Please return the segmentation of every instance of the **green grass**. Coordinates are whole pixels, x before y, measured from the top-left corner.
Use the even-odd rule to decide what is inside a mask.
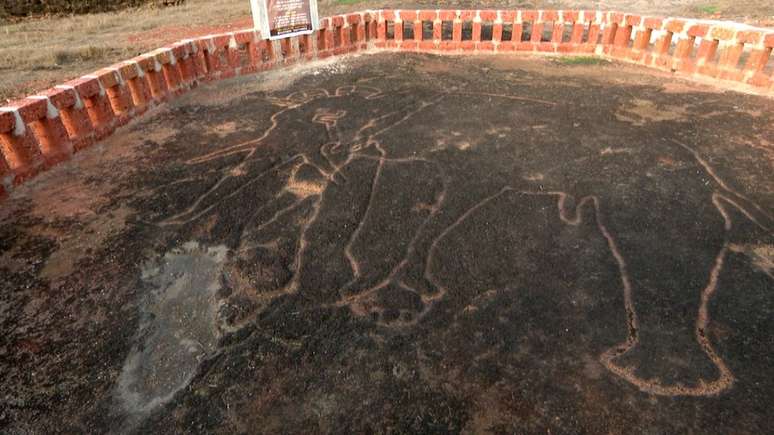
[[[556,62],[563,65],[594,65],[605,64],[609,62],[607,60],[591,56],[571,56],[567,57],[559,57],[555,59]]]
[[[359,3],[365,0],[335,0],[337,4],[344,5],[350,5]]]
[[[719,9],[717,6],[711,5],[704,5],[706,6],[701,6],[698,8],[700,12],[710,15],[717,13]]]

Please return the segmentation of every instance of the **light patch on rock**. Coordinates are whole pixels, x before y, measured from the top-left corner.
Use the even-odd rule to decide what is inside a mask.
[[[615,117],[620,121],[628,122],[638,126],[643,126],[650,122],[657,122],[675,120],[686,118],[689,114],[685,106],[658,106],[653,102],[649,100],[639,99],[635,98],[624,105],[615,113]]]
[[[731,246],[731,250],[738,253],[744,253],[751,259],[754,267],[765,274],[774,279],[774,245],[769,244],[757,245],[741,245],[735,244]]]
[[[143,416],[171,400],[177,392],[186,387],[194,377],[201,362],[215,352],[220,333],[217,327],[219,306],[217,294],[221,287],[221,272],[228,253],[226,246],[204,247],[195,242],[190,242],[169,252],[157,263],[147,265],[143,270],[141,278],[153,288],[141,307],[141,318],[134,347],[127,357],[118,380],[117,397],[122,412],[131,416]]]

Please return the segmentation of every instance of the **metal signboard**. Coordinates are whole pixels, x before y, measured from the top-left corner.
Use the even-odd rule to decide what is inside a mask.
[[[311,33],[317,29],[319,22],[317,4],[317,0],[251,0],[251,4],[255,28],[260,31],[262,36],[273,40]]]

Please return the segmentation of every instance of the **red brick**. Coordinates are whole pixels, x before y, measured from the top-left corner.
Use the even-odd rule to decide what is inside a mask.
[[[231,36],[228,34],[219,34],[211,36],[213,43],[217,48],[222,48],[228,46],[230,42]]]
[[[462,25],[461,21],[455,21],[453,24],[453,39],[456,43],[457,42],[461,41],[462,31]]]
[[[67,159],[72,152],[73,147],[68,134],[58,113],[54,113],[36,120],[31,120],[27,125],[35,137],[42,155],[45,161],[46,165],[51,166]],[[44,97],[28,97],[27,100],[38,101],[48,106],[48,100]]]
[[[503,41],[505,42],[501,42],[498,46],[498,51],[502,52],[513,51],[516,49],[516,44],[513,42],[507,41]]]
[[[172,62],[172,52],[170,49],[160,48],[161,49],[154,50],[151,54],[156,61],[162,65],[168,64]]]
[[[719,40],[723,40],[725,41],[732,40],[736,37],[736,33],[735,29],[731,28],[715,26],[711,28],[710,34],[711,38]]]
[[[555,22],[553,28],[551,40],[551,42],[556,43],[561,43],[563,39],[564,27],[564,25],[558,22]]]
[[[723,80],[742,81],[745,75],[740,71],[736,70],[720,70],[717,77],[718,78]]]
[[[719,55],[718,64],[728,69],[735,69],[738,63],[742,53],[744,49],[739,45],[735,45],[731,46],[728,46],[721,50]]]
[[[439,18],[443,21],[451,21],[456,19],[457,15],[456,16],[456,11],[452,10],[441,10],[439,13]]]
[[[494,49],[494,43],[491,41],[482,41],[477,44],[478,51],[479,50],[484,51],[493,51]]]
[[[0,111],[0,133],[6,133],[13,132],[15,127],[15,115],[11,112],[6,112]]]
[[[680,39],[677,41],[674,56],[677,60],[686,58],[690,53],[694,45],[694,41],[692,37],[688,39]]]
[[[706,60],[714,57],[718,46],[718,42],[714,40],[710,39],[703,39],[700,44],[696,54],[697,59]]]
[[[403,21],[409,21],[411,22],[416,21],[418,15],[417,15],[416,11],[410,10],[401,10],[400,12],[400,16]]]
[[[480,41],[481,39],[482,27],[482,23],[480,22],[473,22],[472,27],[472,40],[475,41]]]
[[[121,81],[117,71],[105,68],[90,74],[98,78],[104,88],[111,88],[119,85]]]
[[[752,51],[745,64],[744,70],[750,72],[758,72],[763,70],[765,66],[768,61],[770,54],[769,50],[757,49]]]
[[[575,52],[577,46],[574,44],[568,44],[564,43],[566,44],[561,44],[557,46],[557,52],[564,53],[568,53]]]
[[[630,26],[638,26],[640,25],[642,21],[642,17],[639,15],[626,15],[625,19],[625,23]]]
[[[522,29],[523,25],[519,23],[520,24],[514,24],[513,27],[512,41],[515,42],[520,42],[522,35]]]
[[[433,27],[433,39],[436,40],[441,40],[442,38],[442,23],[440,22],[434,22]]]
[[[717,67],[717,66],[710,64],[706,64],[704,65],[703,65],[698,68],[698,72],[699,74],[715,78],[719,75],[720,71]]]
[[[503,28],[503,24],[501,23],[497,23],[497,22],[493,24],[492,29],[492,40],[498,42],[502,40]]]
[[[47,104],[45,100],[35,100],[25,99],[12,102],[8,104],[8,107],[16,108],[24,122],[28,123],[39,120],[47,116]]]
[[[531,21],[533,22],[537,20],[539,15],[538,11],[534,10],[526,10],[522,12],[522,20],[525,21]]]
[[[436,42],[434,41],[421,41],[419,44],[419,49],[422,50],[434,50],[438,47],[436,47]]]
[[[599,24],[590,24],[589,27],[589,32],[587,37],[588,43],[594,46],[596,46],[597,42],[599,38],[599,34],[601,29]]]
[[[8,166],[1,151],[0,152],[0,199],[4,199],[9,193],[4,185],[6,181],[10,178],[12,179],[13,175],[10,168]]]
[[[447,41],[439,41],[438,47],[440,50],[449,51],[453,51],[458,49],[459,47],[459,43],[454,41],[450,41],[446,40]]]
[[[583,10],[584,16],[584,20],[587,22],[598,23],[596,11],[590,10]],[[604,21],[604,15],[603,13],[601,19],[603,23]]]
[[[709,29],[709,25],[705,24],[697,24],[692,26],[688,29],[687,35],[691,36],[696,37],[703,37],[708,33]]]
[[[130,60],[136,62],[142,71],[146,72],[150,72],[155,70],[155,63],[153,57],[145,55],[141,55]],[[205,43],[208,42],[204,40],[200,42],[204,43],[202,50],[209,50],[209,46]]]
[[[118,70],[121,76],[124,81],[128,81],[137,77],[138,73],[137,68],[133,64],[125,63],[117,64],[110,67]]]
[[[401,43],[401,44],[400,48],[403,50],[407,50],[411,51],[416,50],[418,45],[416,41],[410,40],[406,40]]]
[[[559,11],[553,10],[545,10],[543,11],[542,12],[542,20],[545,21],[555,21],[559,19],[558,12]]]
[[[515,11],[502,11],[500,12],[501,16],[501,20],[505,23],[513,23],[517,15]]]
[[[737,41],[741,43],[745,43],[756,44],[761,41],[762,33],[755,31],[738,31],[736,37]]]
[[[574,23],[578,21],[579,19],[579,12],[577,11],[563,11],[563,19],[565,22]]]
[[[661,18],[648,17],[644,19],[644,27],[652,29],[661,29],[661,26],[662,28],[664,22],[662,18]]]
[[[438,15],[436,11],[425,10],[421,10],[419,14],[419,19],[423,21],[435,21]]]
[[[772,79],[764,74],[760,72],[753,74],[753,76],[748,80],[748,84],[758,87],[762,87],[765,88],[769,87],[772,83]]]
[[[233,35],[238,44],[244,44],[253,43],[255,40],[255,33],[251,30],[245,30],[241,31],[236,31]]]
[[[176,61],[179,61],[189,56],[189,47],[183,43],[179,42],[174,44],[166,46],[163,48],[170,50]]]
[[[462,41],[459,45],[460,49],[464,51],[474,51],[477,44],[473,41]]]
[[[583,42],[582,40],[584,35],[585,25],[581,23],[575,23],[572,28],[572,32],[571,34],[570,41],[575,44],[579,44]]]
[[[637,50],[644,50],[648,45],[651,38],[652,30],[647,28],[645,31],[638,31],[636,34],[635,39],[633,44],[633,48]]]
[[[74,107],[77,101],[74,89],[58,88],[51,88],[41,93],[41,95],[47,96],[53,105],[60,111],[66,108]]]
[[[671,20],[666,22],[666,30],[667,30],[674,33],[681,33],[685,25],[685,22],[680,20]]]
[[[460,12],[460,18],[464,21],[471,21],[475,19],[476,15],[476,11],[472,10],[464,10]]]
[[[43,162],[38,144],[30,128],[29,129],[26,125],[19,135],[15,128],[13,132],[0,133],[0,152],[3,156],[8,168],[14,175],[14,182],[19,183],[25,179],[34,175],[40,168]]]
[[[479,13],[479,17],[480,17],[482,21],[488,21],[486,22],[495,21],[497,18],[497,11],[493,10],[481,10]]]
[[[616,32],[614,40],[614,45],[620,47],[625,47],[628,45],[628,41],[631,39],[632,29],[630,26],[626,26],[622,27],[619,27]]]

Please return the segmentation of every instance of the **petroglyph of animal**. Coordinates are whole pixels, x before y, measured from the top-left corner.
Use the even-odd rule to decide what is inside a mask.
[[[512,222],[496,222],[524,238],[579,237],[564,234],[590,224],[604,243],[604,253],[617,270],[616,290],[623,293],[626,339],[600,354],[599,360],[611,372],[650,394],[699,396],[719,394],[734,385],[734,375],[708,339],[709,303],[715,294],[730,246],[750,240],[772,239],[773,216],[725,181],[695,149],[679,141],[641,138],[635,128],[625,137],[614,138],[628,148],[611,145],[556,144],[556,131],[569,128],[561,117],[551,116],[556,104],[519,96],[465,92],[387,94],[375,88],[352,86],[331,91],[320,89],[271,100],[279,108],[261,137],[195,158],[187,163],[198,166],[225,159],[236,160],[186,209],[164,221],[162,225],[188,225],[217,217],[232,207],[255,207],[252,220],[240,227],[235,250],[245,262],[277,247],[281,234],[294,233],[283,252],[293,258],[287,277],[266,295],[301,294],[313,305],[348,306],[356,315],[371,316],[386,327],[410,327],[425,318],[441,299],[460,309],[489,285],[506,283],[485,277],[466,281],[466,274],[485,273],[476,265],[460,260],[473,243],[449,250],[454,241],[487,233],[488,213],[503,205],[515,210]],[[539,264],[548,253],[536,248],[527,254],[516,245],[506,249],[494,243],[489,253],[477,251],[482,263],[491,255],[513,255],[519,258],[505,276],[533,273],[524,264]],[[467,113],[450,113],[443,101],[460,98],[472,109]],[[488,104],[493,99],[514,101],[509,110],[492,110]],[[432,126],[439,116],[459,130],[439,131]],[[554,204],[538,212],[527,204]],[[554,145],[561,158],[545,148]],[[559,246],[537,241],[534,246]]]

